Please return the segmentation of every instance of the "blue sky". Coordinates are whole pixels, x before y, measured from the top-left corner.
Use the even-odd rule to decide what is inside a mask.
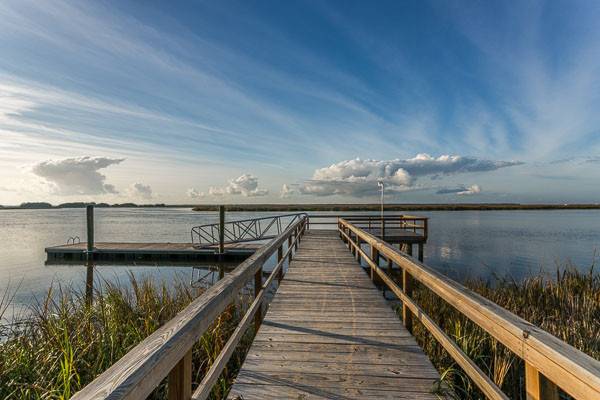
[[[152,1],[42,2],[9,0],[0,4],[0,205],[40,199],[55,202],[82,200],[185,203],[246,202],[364,202],[377,200],[377,180],[384,180],[391,200],[411,202],[599,202],[600,191],[600,2],[389,1],[218,1],[168,2]]]

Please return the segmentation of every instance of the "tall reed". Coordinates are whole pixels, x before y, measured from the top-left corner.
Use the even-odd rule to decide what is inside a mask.
[[[131,274],[127,283],[118,283],[105,282],[95,294],[95,300],[91,306],[87,305],[85,296],[80,290],[58,287],[50,289],[44,299],[31,307],[31,313],[10,325],[4,324],[0,332],[3,336],[0,342],[0,399],[68,399],[124,355],[137,344],[174,316],[194,299],[200,293],[183,282],[167,283],[154,281],[151,277],[137,278]],[[240,319],[241,303],[231,306],[218,318],[193,349],[195,382],[199,382],[215,358]],[[222,398],[240,364],[250,340],[246,338],[213,391],[213,398]],[[164,382],[153,394],[151,398],[164,398],[166,386]]]
[[[570,266],[557,272],[554,280],[542,274],[519,281],[509,278],[496,278],[493,282],[475,279],[470,279],[463,283],[467,287],[593,357],[600,360],[600,275],[594,272],[593,266],[587,273],[581,272]],[[418,304],[449,334],[468,356],[478,364],[511,399],[525,399],[524,386],[524,363],[500,343],[429,290],[418,284],[414,296]],[[443,375],[445,383],[452,388],[455,394],[462,399],[481,399],[485,398],[443,348],[439,345],[423,326],[417,323],[414,328],[414,333],[418,342],[424,349],[436,367]]]

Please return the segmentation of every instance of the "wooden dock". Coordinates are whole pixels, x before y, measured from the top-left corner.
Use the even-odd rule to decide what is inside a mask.
[[[96,242],[94,246],[93,261],[113,261],[117,262],[138,261],[196,262],[201,261],[240,261],[250,257],[263,243],[238,243],[225,245],[225,254],[218,254],[218,246],[198,248],[191,243],[134,243]],[[87,244],[82,242],[73,244],[49,247],[45,249],[49,263],[65,261],[85,261],[87,254]]]
[[[411,335],[404,327],[398,317],[340,239],[337,231],[313,230],[306,233],[270,306],[229,396],[230,399],[342,399],[359,398],[394,399],[438,399],[432,392],[439,375]]]
[[[439,375],[411,335],[414,322],[429,333],[487,399],[508,400],[489,372],[482,370],[445,329],[421,307],[413,293],[414,284],[437,295],[441,304],[446,303],[470,320],[524,363],[523,384],[528,400],[552,400],[563,398],[562,393],[580,400],[600,399],[600,362],[422,263],[422,252],[412,258],[412,243],[393,245],[370,233],[374,221],[353,216],[354,221],[338,218],[336,232],[312,229],[308,215],[303,215],[211,287],[173,318],[137,345],[105,371],[73,396],[72,400],[103,399],[142,399],[148,397],[167,379],[168,399],[207,400],[251,326],[255,327],[256,336],[229,395],[229,399],[437,399],[445,396],[439,391]],[[201,338],[231,304],[239,301],[241,293],[254,281],[254,298],[229,338],[201,379],[196,378],[193,352]],[[380,225],[388,230],[394,224],[421,233],[425,242],[427,235],[427,219],[402,215]],[[402,302],[402,324],[372,282],[379,281]],[[276,282],[280,283],[264,319],[263,309]],[[263,269],[275,256],[277,263],[265,280]],[[370,279],[358,264],[357,259],[369,268]],[[402,279],[388,275],[389,269],[397,269]]]

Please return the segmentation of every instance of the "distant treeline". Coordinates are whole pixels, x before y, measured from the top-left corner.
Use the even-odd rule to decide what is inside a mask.
[[[52,205],[51,203],[43,202],[26,202],[16,206],[4,206],[0,205],[0,208],[11,209],[40,209],[73,208],[84,208],[89,205],[93,205],[98,208],[117,208],[146,207],[166,207],[166,204],[143,204],[139,205],[134,203],[128,203],[114,204],[102,203],[88,202],[90,203],[82,202],[74,202],[64,203],[57,205]]]
[[[387,204],[383,206],[386,211],[455,211],[478,210],[555,210],[578,209],[600,209],[600,204],[529,204],[507,203],[464,203],[460,204]],[[381,204],[235,204],[225,206],[228,211],[380,211]],[[218,210],[218,205],[198,205],[193,208],[194,211],[214,211]]]

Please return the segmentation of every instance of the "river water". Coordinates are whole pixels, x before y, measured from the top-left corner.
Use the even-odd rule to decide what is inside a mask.
[[[455,279],[461,280],[469,276],[491,278],[495,276],[509,276],[518,279],[540,272],[552,277],[558,268],[568,263],[582,270],[588,270],[597,259],[596,253],[600,248],[600,210],[542,210],[538,211],[447,211],[415,213],[429,218],[429,240],[425,247],[425,263]],[[82,286],[85,281],[85,267],[78,265],[45,265],[44,247],[63,244],[72,236],[79,236],[85,241],[85,209],[54,209],[50,210],[0,210],[0,298],[4,292],[14,294],[13,305],[18,309],[42,297],[51,284]],[[191,226],[219,221],[215,213],[195,212],[187,208],[127,208],[108,209],[100,208],[95,210],[95,227],[96,241],[169,242],[189,242]],[[192,270],[189,266],[149,265],[101,265],[96,268],[96,279],[127,281],[127,274],[151,274],[163,279],[192,280]],[[232,212],[227,214],[227,220],[273,215],[273,213],[250,213]]]

